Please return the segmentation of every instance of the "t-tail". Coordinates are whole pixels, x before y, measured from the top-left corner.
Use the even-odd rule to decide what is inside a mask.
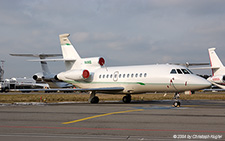
[[[81,58],[77,51],[76,51],[74,47],[71,43],[68,38],[71,35],[69,34],[63,34],[59,35],[61,46],[63,56],[64,62],[65,60],[66,69],[69,70],[74,70],[83,69],[81,70],[88,69],[90,70],[101,67],[105,64],[105,61],[103,57],[97,57],[85,58]]]
[[[61,73],[56,76],[56,79],[71,79],[77,81],[92,81],[92,77],[94,70],[95,70],[104,66],[105,62],[104,58],[102,57],[101,57],[81,58],[78,53],[75,49],[73,45],[71,43],[68,38],[71,35],[69,34],[63,34],[59,35],[61,46],[63,57],[64,62],[65,60],[65,64],[67,71]]]
[[[225,73],[225,68],[221,61],[217,55],[215,51],[216,48],[209,48],[208,50],[209,54],[210,62],[212,70],[212,74],[213,76],[216,75],[224,75]]]

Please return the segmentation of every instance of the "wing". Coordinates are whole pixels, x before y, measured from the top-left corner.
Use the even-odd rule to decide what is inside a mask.
[[[205,89],[201,91],[205,92],[224,92],[225,90],[225,89]]]
[[[72,88],[68,89],[67,88],[65,89],[13,89],[9,91],[25,92],[37,92],[41,91],[48,92],[68,92],[83,91],[89,91],[104,92],[119,92],[124,90],[124,88],[122,87],[105,87],[101,88],[80,88],[70,89]]]

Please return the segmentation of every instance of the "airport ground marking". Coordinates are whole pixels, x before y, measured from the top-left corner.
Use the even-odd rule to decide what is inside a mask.
[[[138,111],[142,111],[145,109],[137,109],[133,110],[129,110],[125,111],[114,112],[102,114],[93,116],[80,119],[72,121],[66,122],[61,123],[63,124],[69,124],[78,122],[87,120],[100,117],[111,115],[125,113]]]

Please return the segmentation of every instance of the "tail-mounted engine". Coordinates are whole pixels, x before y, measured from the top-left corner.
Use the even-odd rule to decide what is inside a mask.
[[[54,79],[60,80],[64,80],[68,79],[77,81],[86,80],[90,77],[90,73],[89,71],[85,69],[86,70],[72,70],[60,73],[54,77],[56,78]]]
[[[33,75],[33,79],[36,81],[43,81],[43,74],[41,73],[37,73]]]
[[[96,67],[100,67],[104,65],[105,63],[105,59],[102,57],[93,57],[91,58],[82,58],[81,66],[85,67],[83,68]]]

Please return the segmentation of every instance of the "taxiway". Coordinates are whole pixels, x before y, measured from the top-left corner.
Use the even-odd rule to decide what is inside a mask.
[[[19,141],[26,140],[48,140],[52,141],[71,140],[90,140],[94,141],[105,140],[151,140],[198,139],[205,138],[208,140],[221,139],[221,140],[225,139],[225,101],[195,100],[188,101],[182,101],[182,107],[178,108],[171,107],[172,101],[157,101],[137,102],[133,102],[129,104],[125,104],[121,102],[103,102],[98,104],[80,103],[47,104],[22,105],[0,105],[0,140],[15,140]]]

